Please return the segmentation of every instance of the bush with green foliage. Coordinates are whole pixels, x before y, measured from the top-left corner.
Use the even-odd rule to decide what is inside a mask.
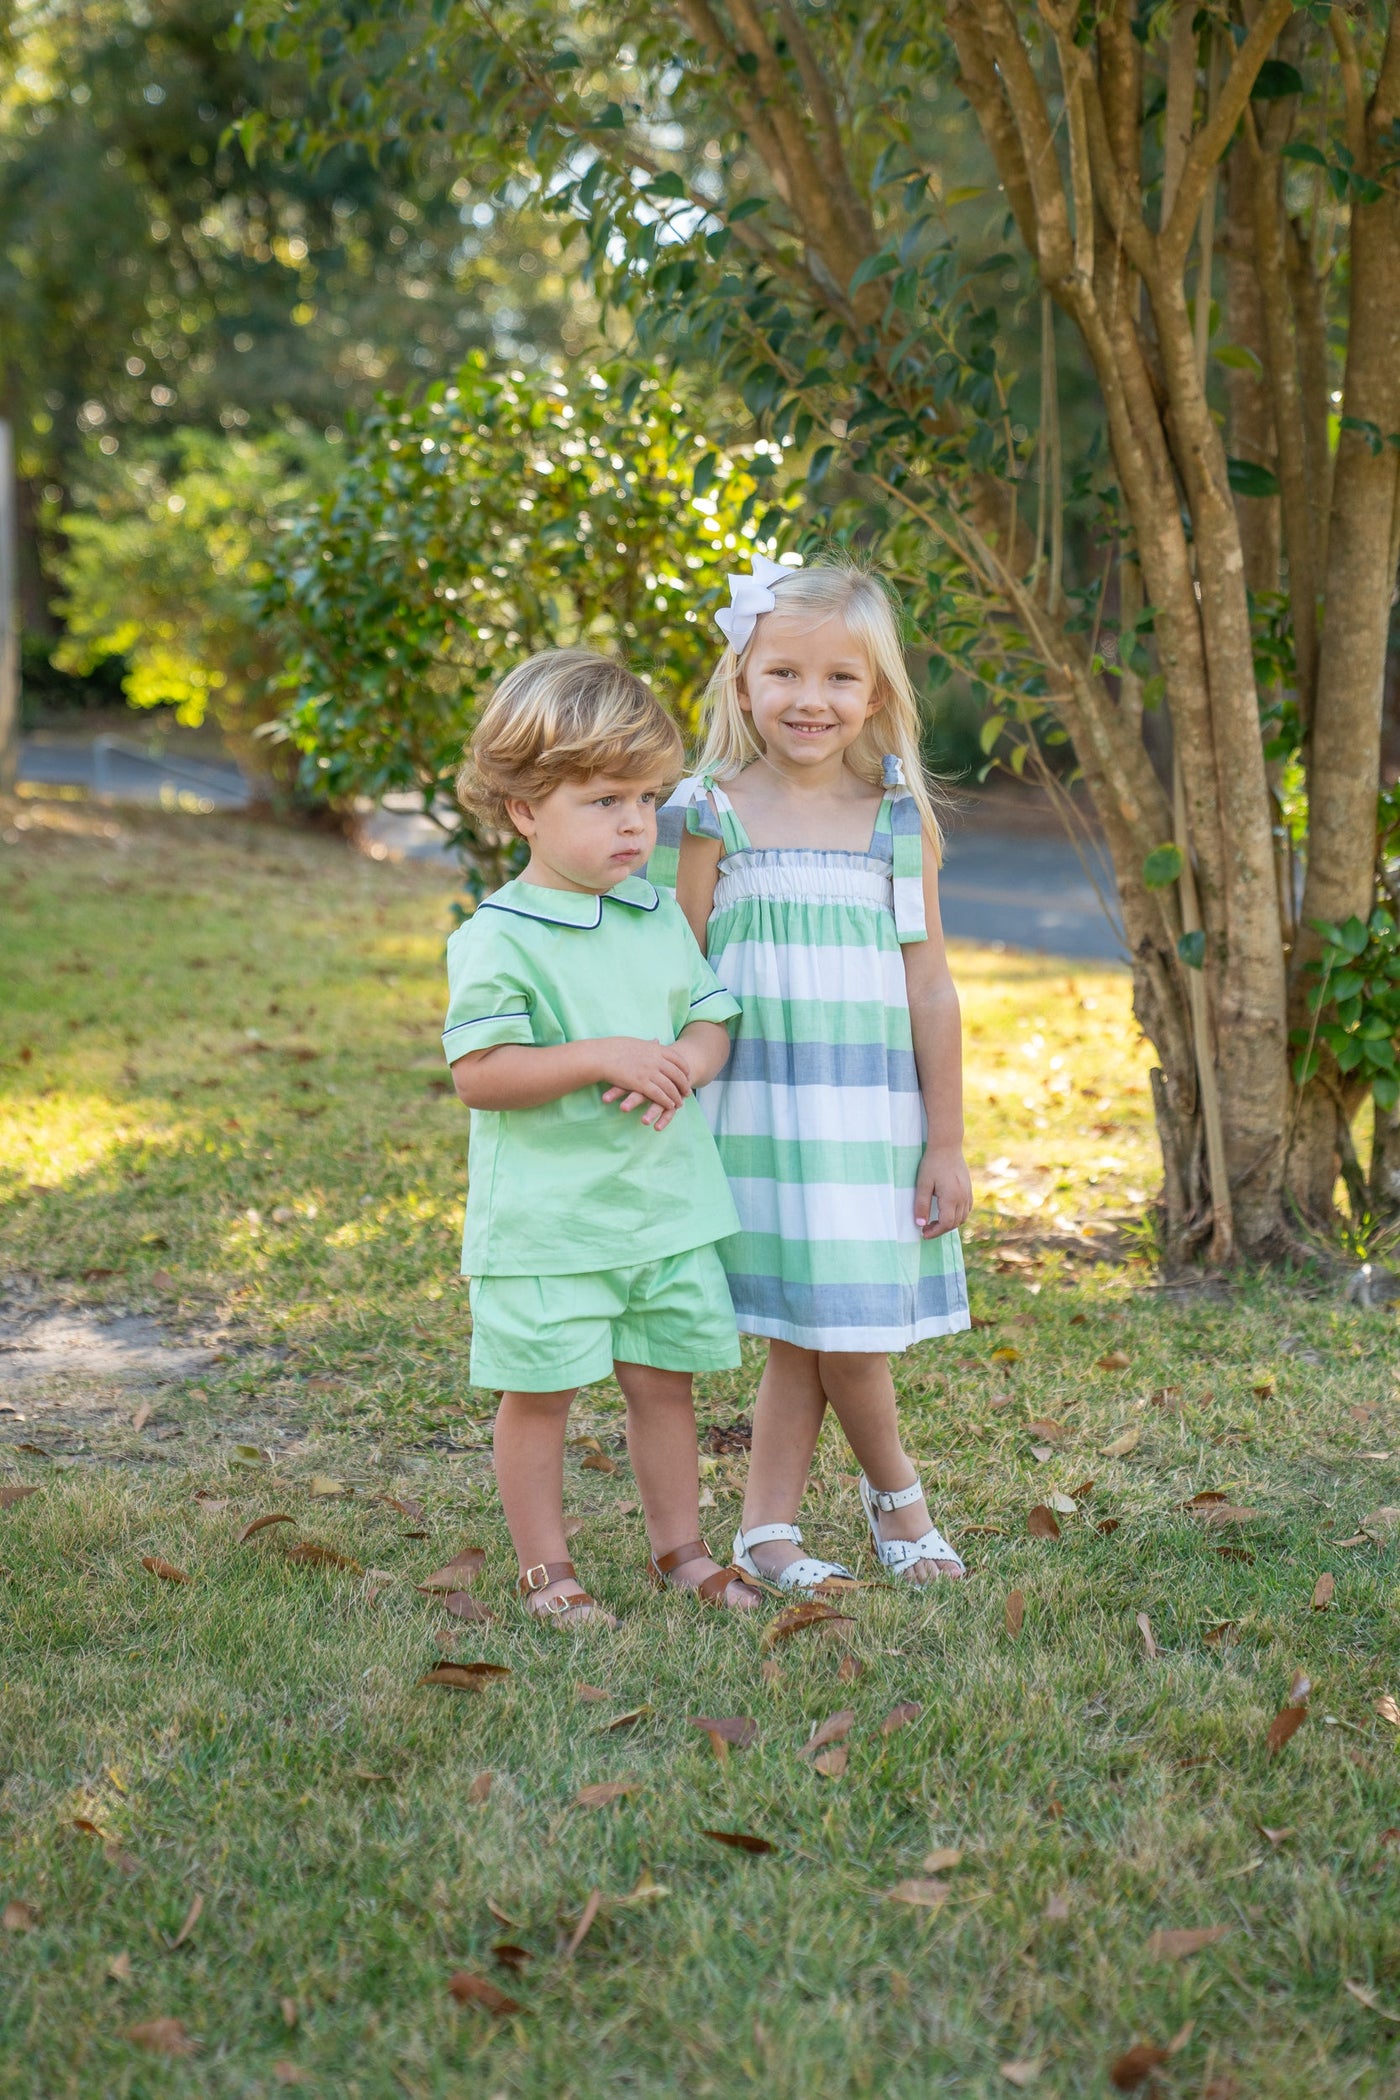
[[[617,367],[562,376],[500,371],[477,355],[417,400],[384,400],[355,436],[338,483],[283,529],[263,603],[270,624],[290,639],[285,730],[303,755],[303,772],[336,801],[411,791],[470,865],[500,872],[501,842],[479,836],[452,801],[452,783],[479,706],[512,663],[543,648],[580,644],[623,653],[688,730],[719,643],[708,612],[725,598],[725,572],[772,548],[785,511],[770,495],[780,452],[775,442],[728,454],[713,447],[653,375]]]
[[[52,656],[58,670],[84,676],[111,659],[124,662],[123,693],[137,707],[173,706],[182,724],[197,725],[210,715],[237,746],[273,711],[272,690],[279,666],[276,641],[261,617],[258,594],[269,578],[274,515],[306,497],[324,475],[328,448],[319,437],[294,428],[277,437],[244,438],[188,429],[109,458],[92,451],[78,509],[62,519],[61,551],[55,562],[66,632]]]

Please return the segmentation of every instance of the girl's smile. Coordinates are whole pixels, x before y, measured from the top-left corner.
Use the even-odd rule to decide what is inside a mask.
[[[830,763],[838,765],[880,703],[868,655],[838,616],[816,623],[776,611],[762,618],[745,658],[740,698],[770,762],[790,762],[803,768]]]

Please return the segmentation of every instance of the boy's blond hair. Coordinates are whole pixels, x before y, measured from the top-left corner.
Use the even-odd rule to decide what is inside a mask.
[[[645,683],[620,664],[581,647],[541,652],[515,667],[492,693],[473,734],[455,784],[459,802],[490,830],[514,830],[506,805],[510,798],[532,803],[564,783],[605,775],[628,781],[655,774],[668,787],[684,772],[682,736]]]
[[[932,786],[921,762],[919,705],[905,660],[897,607],[885,582],[875,573],[843,559],[831,559],[790,571],[773,584],[776,613],[806,615],[814,627],[837,614],[864,648],[880,703],[845,756],[855,775],[875,787],[883,784],[882,761],[887,753],[897,757],[934,849],[941,856],[941,835]],[[744,653],[727,646],[704,694],[705,742],[696,770],[729,781],[763,752],[750,715],[743,708]]]

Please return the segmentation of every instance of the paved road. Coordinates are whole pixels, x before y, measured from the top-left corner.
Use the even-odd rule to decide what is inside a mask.
[[[941,888],[945,928],[951,938],[1079,959],[1123,959],[1117,926],[1107,918],[1089,877],[1065,835],[1039,807],[968,799],[951,819]],[[247,780],[236,766],[153,753],[126,739],[34,735],[23,740],[19,779],[38,785],[76,785],[111,799],[201,810],[244,808],[251,799]],[[411,798],[394,798],[363,825],[362,842],[377,858],[443,858],[440,832],[412,809]],[[1105,896],[1113,895],[1106,859],[1095,860]]]

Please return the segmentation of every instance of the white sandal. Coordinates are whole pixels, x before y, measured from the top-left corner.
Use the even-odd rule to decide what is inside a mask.
[[[733,1545],[733,1563],[745,1572],[782,1591],[814,1590],[829,1583],[834,1586],[859,1580],[843,1565],[810,1556],[800,1557],[772,1574],[756,1566],[750,1550],[753,1545],[781,1541],[801,1546],[801,1531],[794,1525],[783,1523],[757,1525],[746,1533],[741,1528],[736,1532]]]
[[[860,1499],[868,1521],[878,1561],[896,1575],[908,1576],[917,1563],[924,1560],[953,1562],[960,1576],[966,1574],[965,1562],[935,1526],[916,1539],[884,1539],[878,1529],[877,1512],[891,1512],[919,1500],[923,1494],[922,1483],[917,1480],[907,1488],[896,1491],[875,1491],[862,1473],[859,1483]]]

